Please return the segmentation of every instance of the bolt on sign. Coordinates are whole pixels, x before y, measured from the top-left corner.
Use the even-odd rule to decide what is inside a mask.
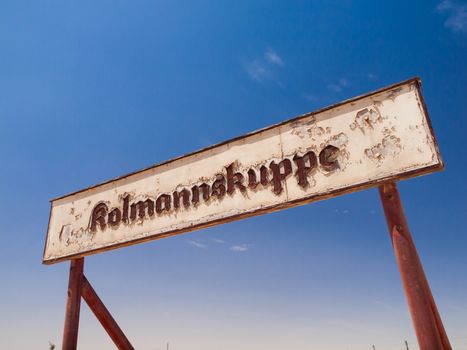
[[[420,90],[420,81],[415,78],[248,134],[62,197],[52,200],[50,217],[43,262],[48,264],[182,233],[210,226],[308,203],[402,179],[413,177],[442,169],[443,165]]]

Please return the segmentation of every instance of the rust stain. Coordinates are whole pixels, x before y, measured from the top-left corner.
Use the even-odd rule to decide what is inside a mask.
[[[373,105],[373,108],[366,108],[361,110],[357,112],[353,124],[352,122],[349,126],[351,130],[355,130],[356,128],[360,129],[364,134],[366,129],[373,129],[374,125],[383,121],[383,119],[377,107]]]
[[[387,97],[389,99],[393,101],[394,102],[396,97],[399,95],[402,90],[401,86],[388,92]]]

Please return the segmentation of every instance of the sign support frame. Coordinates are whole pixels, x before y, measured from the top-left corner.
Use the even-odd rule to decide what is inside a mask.
[[[70,267],[62,347],[66,350],[77,350],[81,297],[86,303],[119,349],[130,350],[134,348],[84,275],[84,257],[91,254],[186,232],[235,220],[279,210],[377,186],[417,340],[421,350],[452,350],[426,276],[407,223],[396,181],[440,170],[444,167],[422,94],[420,78],[413,78],[376,91],[321,109],[150,167],[52,200],[47,235],[42,263],[50,264],[70,259]],[[283,184],[287,190],[285,198],[272,196],[269,192],[261,192],[249,206],[239,207],[238,190],[243,193],[248,187],[251,195],[259,184],[264,187],[271,185],[274,195],[281,196]],[[198,206],[201,192],[205,202],[212,196],[218,197],[217,207],[204,207],[194,219],[187,208]],[[314,191],[307,192],[307,174],[320,166],[315,175],[324,183]],[[108,227],[117,231],[120,224],[126,225],[127,233],[106,241],[102,233]],[[327,181],[327,175],[342,164],[349,169],[335,184]],[[297,168],[295,188],[287,189],[287,176],[293,173],[292,167]],[[181,211],[174,223],[170,217],[172,200],[174,210],[180,208],[182,198],[185,211]],[[182,183],[176,179],[183,166],[190,177]],[[221,201],[226,192],[238,203],[229,206]],[[76,248],[76,244],[90,237],[95,240],[93,245]],[[397,156],[399,162],[382,165],[381,160]],[[270,151],[251,154],[251,144],[257,145],[254,150],[265,149]],[[148,225],[143,229],[133,229],[136,222]],[[162,223],[143,220],[159,216]],[[347,145],[350,136],[358,140],[352,145]],[[365,132],[375,132],[372,137],[362,138]],[[365,177],[359,177],[360,168],[365,169]],[[399,117],[397,111],[409,117],[403,120]],[[315,142],[315,149],[308,144],[309,138]],[[394,102],[398,99],[398,110],[393,105],[387,100]],[[338,122],[332,121],[334,117],[343,118]],[[161,181],[167,188],[158,188]],[[204,175],[207,168],[211,175]],[[210,158],[217,160],[209,164]],[[242,181],[248,176],[248,183]],[[165,218],[164,211],[170,212]]]
[[[65,317],[62,345],[62,350],[76,350],[77,347],[81,298],[82,297],[101,324],[119,350],[135,350],[130,342],[97,294],[83,273],[84,267],[84,258],[79,258],[70,260],[70,266],[69,283],[67,295],[67,303]]]

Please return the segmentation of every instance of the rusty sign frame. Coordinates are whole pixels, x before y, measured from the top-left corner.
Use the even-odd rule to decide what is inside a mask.
[[[52,199],[46,240],[44,248],[43,259],[43,264],[51,264],[123,247],[167,237],[253,216],[259,215],[313,202],[356,191],[378,186],[388,182],[410,178],[437,171],[442,170],[444,166],[430,120],[421,91],[421,83],[419,78],[413,78],[384,88],[346,100],[328,107],[320,109],[244,135],[219,143],[199,150],[143,169],[78,191]],[[133,177],[168,166],[175,162],[191,159],[195,156],[204,154],[208,151],[218,149],[224,146],[229,146],[235,142],[244,139],[284,126],[302,122],[306,119],[327,111],[331,111],[341,106],[348,105],[386,92],[391,93],[404,86],[411,86],[415,87],[415,94],[419,100],[418,104],[425,120],[429,135],[433,143],[433,151],[438,162],[432,165],[420,167],[414,170],[401,170],[391,175],[373,180],[365,180],[359,183],[329,190],[303,196],[299,198],[271,204],[234,214],[211,218],[206,221],[199,220],[181,228],[177,227],[158,233],[149,232],[147,235],[122,241],[114,240],[114,242],[100,247],[87,249],[83,252],[64,254],[60,256],[46,256],[50,235],[50,226],[53,215],[54,203],[63,201],[68,198],[78,197],[86,193],[90,195],[100,188],[104,192],[109,191],[109,186],[117,182],[121,184],[125,180],[136,182]],[[125,228],[118,231],[129,231],[131,228]]]
[[[324,193],[270,207],[263,208],[252,213],[245,213],[182,230],[178,233],[188,232],[196,229],[251,216],[283,209],[300,204],[304,204],[338,195],[372,187],[378,187],[381,201],[403,285],[417,339],[421,350],[452,350],[451,346],[438,311],[407,223],[397,186],[395,181],[413,177],[443,169],[444,167],[421,91],[419,78],[414,78],[390,86],[293,119],[246,135],[251,135],[295,120],[299,120],[313,113],[325,111],[350,102],[395,88],[405,84],[412,83],[416,85],[419,98],[428,126],[439,162],[435,165],[382,178],[377,180]],[[70,259],[70,270],[62,348],[66,350],[75,350],[77,345],[81,297],[83,298],[113,341],[118,349],[132,350],[134,348],[94,290],[84,274],[84,255],[98,252],[178,234],[174,232],[168,232],[162,235],[115,245],[84,254],[80,254],[50,261],[42,261],[47,264]],[[70,195],[82,192],[141,172],[183,158],[179,157],[171,160],[80,191],[75,192]],[[198,151],[190,154],[191,155],[246,137],[242,136]],[[67,196],[55,198],[56,200]]]

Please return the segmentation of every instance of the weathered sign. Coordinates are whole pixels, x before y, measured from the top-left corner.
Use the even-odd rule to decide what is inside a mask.
[[[169,236],[238,219],[295,206],[378,185],[382,183],[415,176],[442,169],[443,165],[422,97],[419,79],[412,79],[284,122],[86,189],[52,200],[50,217],[43,262],[52,263],[137,243]]]

